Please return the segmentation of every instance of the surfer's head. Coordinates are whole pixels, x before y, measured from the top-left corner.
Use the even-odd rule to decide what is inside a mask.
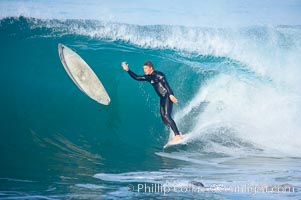
[[[145,75],[150,75],[154,70],[154,69],[153,65],[151,61],[146,61],[143,66],[144,71]]]

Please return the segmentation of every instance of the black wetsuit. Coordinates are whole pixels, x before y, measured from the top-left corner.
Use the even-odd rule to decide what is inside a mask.
[[[139,76],[130,70],[128,70],[129,75],[134,79],[140,81],[147,81],[151,83],[159,97],[160,97],[160,112],[162,119],[165,125],[166,124],[170,126],[176,136],[180,134],[175,122],[174,121],[171,117],[172,110],[173,106],[173,102],[170,100],[169,96],[174,94],[170,87],[163,73],[158,71],[154,71],[149,75]]]

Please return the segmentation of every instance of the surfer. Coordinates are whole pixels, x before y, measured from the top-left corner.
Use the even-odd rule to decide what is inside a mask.
[[[122,66],[125,71],[127,71],[130,76],[134,79],[138,81],[147,81],[151,83],[159,97],[160,97],[160,113],[164,124],[168,125],[173,131],[175,135],[172,139],[172,141],[177,141],[181,139],[182,138],[181,134],[178,129],[176,124],[172,118],[171,115],[173,106],[173,102],[174,103],[178,102],[174,95],[172,90],[169,85],[163,73],[155,70],[151,61],[146,61],[143,66],[143,68],[145,75],[141,76],[139,76],[129,69],[128,65],[126,62],[122,62]]]

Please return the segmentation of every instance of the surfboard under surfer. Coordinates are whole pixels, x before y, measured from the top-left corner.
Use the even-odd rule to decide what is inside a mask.
[[[155,70],[153,65],[151,61],[146,61],[143,66],[144,74],[146,75],[140,76],[139,76],[129,69],[129,67],[127,63],[126,62],[122,62],[122,66],[125,71],[127,71],[130,76],[134,79],[138,81],[146,81],[150,82],[153,87],[160,98],[160,113],[164,124],[168,125],[173,131],[175,135],[172,139],[171,141],[174,142],[182,139],[182,135],[179,131],[175,122],[172,118],[171,115],[173,106],[173,102],[174,103],[178,102],[174,95],[172,90],[169,85],[164,74],[162,72]]]

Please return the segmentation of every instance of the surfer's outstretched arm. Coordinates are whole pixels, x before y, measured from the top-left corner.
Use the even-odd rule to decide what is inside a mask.
[[[134,79],[140,81],[147,81],[147,77],[145,76],[139,76],[133,72],[129,69],[128,71],[127,71],[130,76]]]
[[[140,81],[147,81],[147,77],[145,76],[140,76],[136,74],[130,70],[127,63],[123,62],[122,61],[122,66],[125,71],[127,71],[130,76],[134,79]]]

